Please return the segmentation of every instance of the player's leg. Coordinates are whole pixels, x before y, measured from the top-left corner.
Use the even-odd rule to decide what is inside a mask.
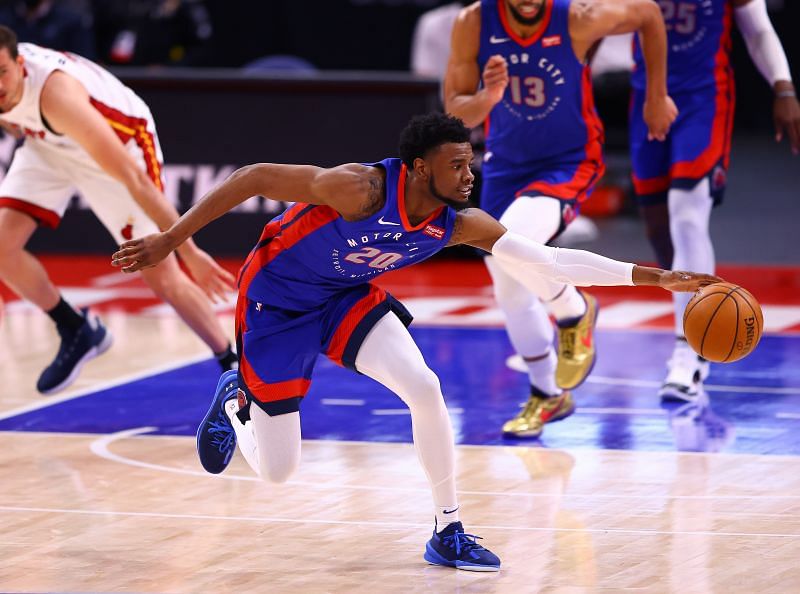
[[[517,270],[509,266],[505,270],[542,301],[555,318],[559,332],[556,378],[558,386],[565,389],[574,389],[584,381],[592,369],[596,356],[595,342],[593,336],[597,318],[597,302],[591,295],[572,286],[556,282],[541,276],[520,275]],[[561,232],[569,224],[574,212],[571,202],[544,196],[520,196],[509,207],[500,219],[506,228],[539,243],[546,243]]]
[[[159,265],[141,272],[143,279],[159,298],[172,306],[180,317],[209,347],[217,358],[223,371],[236,367],[237,362],[226,334],[215,314],[209,297],[180,268],[175,256],[170,256]],[[101,171],[89,167],[82,169],[77,167],[73,172],[74,180],[95,214],[118,244],[130,239],[157,232],[158,228],[149,218],[124,186]]]
[[[236,317],[237,344],[240,354],[240,369],[223,372],[210,407],[197,432],[197,448],[201,463],[208,472],[220,473],[227,467],[237,446],[254,472],[265,481],[280,482],[287,480],[299,465],[301,449],[299,405],[310,384],[310,378],[319,350],[321,332],[318,312],[306,313],[304,319],[298,317],[298,312],[285,312],[240,297],[237,304]]]
[[[710,234],[710,217],[713,206],[722,200],[726,183],[733,107],[732,90],[724,87],[707,91],[679,94],[676,100],[680,113],[679,120],[671,132],[671,186],[668,193],[669,229],[674,252],[672,269],[693,270],[714,274],[715,256]],[[660,391],[661,399],[680,401],[694,400],[703,396],[702,383],[709,373],[709,364],[690,349],[683,334],[682,318],[691,293],[673,294],[676,340],[675,347],[668,364],[669,372]]]
[[[19,295],[45,311],[56,325],[61,341],[56,357],[45,369],[37,380],[37,388],[41,393],[50,394],[66,388],[75,380],[83,364],[108,349],[112,341],[111,335],[96,317],[89,316],[87,310],[77,310],[65,301],[41,264],[25,247],[38,224],[56,228],[73,192],[67,178],[61,173],[57,163],[51,163],[30,147],[22,146],[17,151],[7,174],[0,186],[0,278]]]
[[[360,346],[355,362],[356,369],[394,391],[410,409],[414,442],[418,456],[430,484],[435,505],[436,525],[433,535],[426,547],[425,559],[430,563],[478,571],[496,571],[500,565],[499,559],[466,534],[460,521],[455,482],[455,455],[453,432],[438,378],[428,366],[405,326],[394,313],[389,312],[383,315],[369,331]]]
[[[505,423],[502,428],[503,433],[518,437],[532,438],[541,435],[545,423],[561,420],[573,412],[574,405],[570,392],[560,389],[556,381],[556,371],[558,359],[553,343],[555,333],[547,313],[539,299],[529,290],[514,278],[491,257],[487,257],[485,261],[492,278],[495,297],[506,318],[506,328],[513,346],[526,364],[530,385],[529,397],[517,415]]]
[[[171,256],[155,267],[141,271],[142,277],[158,297],[171,305],[182,319],[209,347],[217,358],[223,370],[235,368],[236,360],[231,353],[231,345],[214,312],[209,298],[180,268],[175,257]]]

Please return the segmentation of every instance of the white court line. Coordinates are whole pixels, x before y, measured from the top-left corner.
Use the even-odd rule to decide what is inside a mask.
[[[788,495],[768,493],[758,493],[751,495],[712,495],[626,494],[597,493],[579,494],[564,493],[562,494],[550,493],[478,491],[457,490],[458,495],[469,496],[527,498],[606,499],[706,500],[800,499],[800,495]],[[204,471],[200,471],[159,465],[128,458],[112,453],[109,449],[110,444],[120,440],[134,437],[147,438],[172,437],[176,436],[142,435],[157,429],[153,427],[139,427],[102,436],[90,444],[90,450],[96,455],[107,460],[131,466],[162,472],[210,478],[217,480],[239,480],[260,482],[259,477],[228,474],[210,475]],[[364,491],[389,492],[429,493],[430,489],[425,487],[413,487],[361,485],[355,485],[327,482],[286,481],[287,485],[318,489],[334,489]],[[358,445],[407,446],[412,444],[391,444],[380,442],[345,442],[314,440],[315,443]],[[499,446],[457,446],[457,448],[471,447],[476,448],[490,447],[495,449]]]
[[[365,404],[365,400],[361,399],[353,399],[331,398],[321,398],[320,400],[321,404],[325,405],[340,406],[362,406]]]
[[[773,387],[721,385],[713,384],[703,384],[706,391],[741,393],[776,394],[795,395],[800,395],[800,387]],[[619,378],[591,375],[586,379],[586,383],[646,388],[660,388],[663,382],[652,380],[640,380],[625,378]],[[527,369],[518,355],[511,355],[506,360],[506,366],[515,371],[527,373]]]
[[[106,516],[114,516],[167,519],[228,521],[237,522],[339,525],[354,526],[365,526],[389,529],[404,530],[414,528],[430,528],[430,523],[394,522],[386,522],[354,520],[311,519],[306,517],[299,519],[279,517],[245,516],[228,516],[197,514],[184,514],[98,510],[79,510],[75,509],[13,506],[0,506],[0,512],[35,513],[52,513]],[[470,525],[470,529],[524,532],[561,532],[631,534],[661,536],[667,535],[684,536],[761,537],[787,538],[796,539],[800,538],[800,534],[694,531],[641,530],[610,528],[570,528],[488,525]]]
[[[122,376],[106,382],[102,382],[70,394],[56,397],[44,396],[28,405],[0,413],[0,420],[2,420],[44,408],[97,392],[156,375],[209,359],[212,355],[202,354],[174,361],[168,364],[152,367],[146,370]]]
[[[371,412],[372,415],[381,416],[395,416],[410,415],[411,413],[409,408],[405,408],[403,409],[373,409]],[[454,408],[448,407],[447,409],[448,413],[453,414],[463,414],[465,409],[461,408]]]

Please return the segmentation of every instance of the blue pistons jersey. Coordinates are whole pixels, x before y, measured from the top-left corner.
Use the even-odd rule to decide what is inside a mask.
[[[504,57],[508,65],[509,82],[502,100],[492,109],[485,124],[487,161],[497,156],[503,163],[518,164],[546,161],[568,154],[568,160],[600,159],[603,129],[594,107],[589,67],[578,60],[572,46],[568,25],[570,0],[553,0],[545,3],[542,24],[538,34],[526,39],[520,38],[509,26],[504,0],[482,0],[480,44],[478,62],[481,73],[489,58],[498,54]]]
[[[408,219],[405,206],[405,188],[407,169],[400,159],[391,158],[369,165],[382,168],[386,171],[385,188],[385,201],[381,209],[367,219],[353,222],[346,221],[331,207],[297,202],[266,225],[260,239],[240,271],[239,293],[252,301],[294,311],[307,311],[319,308],[340,291],[370,282],[384,272],[398,269],[421,261],[435,254],[447,245],[454,227],[456,211],[444,205],[419,224],[412,226]]]
[[[729,58],[731,47],[732,11],[732,0],[657,0],[664,18],[668,40],[668,92],[675,93],[709,87],[722,87],[733,83],[733,74]],[[646,81],[643,56],[637,36],[634,43],[635,68],[632,80],[633,88],[644,89]]]

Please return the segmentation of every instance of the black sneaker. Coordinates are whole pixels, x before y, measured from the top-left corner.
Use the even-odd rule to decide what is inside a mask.
[[[111,334],[97,317],[89,315],[87,308],[83,308],[82,312],[85,319],[84,324],[75,332],[67,332],[60,329],[61,343],[59,350],[54,360],[42,373],[37,382],[37,390],[43,394],[52,394],[64,389],[73,383],[85,363],[108,350],[113,342],[113,338]]]
[[[450,523],[441,533],[434,532],[432,537],[427,543],[424,558],[429,564],[440,565],[465,570],[491,572],[500,570],[500,559],[475,541],[481,537],[465,533],[461,522]]]

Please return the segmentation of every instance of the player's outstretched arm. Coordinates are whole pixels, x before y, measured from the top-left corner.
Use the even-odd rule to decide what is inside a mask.
[[[510,269],[520,275],[540,274],[560,282],[582,286],[651,285],[674,291],[695,291],[701,287],[722,280],[714,276],[689,272],[669,271],[617,261],[588,251],[549,247],[507,230],[497,221],[479,209],[469,209],[459,212],[450,245],[465,243],[489,252]]]
[[[639,33],[646,70],[646,97],[644,107],[644,119],[648,127],[648,138],[663,141],[677,115],[677,109],[667,93],[667,39],[664,21],[658,4],[650,0],[576,0],[570,5],[569,28],[574,50],[579,59],[584,60],[590,48],[602,38],[611,35],[634,32]]]
[[[737,25],[744,39],[750,56],[759,71],[774,91],[773,116],[776,132],[776,141],[780,142],[784,135],[788,136],[791,149],[796,154],[800,153],[800,109],[792,79],[786,54],[769,18],[765,0],[734,0],[734,14]]]
[[[375,168],[352,164],[326,169],[308,165],[295,165],[260,163],[243,167],[237,170],[227,179],[208,193],[164,232],[123,243],[112,257],[112,265],[119,267],[125,272],[132,272],[154,266],[200,229],[251,197],[261,195],[275,200],[329,205],[347,218],[357,216],[361,209],[361,198],[369,195],[376,185],[382,187],[380,177],[374,173]]]

